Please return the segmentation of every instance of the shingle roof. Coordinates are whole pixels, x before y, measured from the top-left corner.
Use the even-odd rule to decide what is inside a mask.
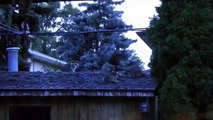
[[[156,86],[156,82],[148,75],[141,78],[134,79],[126,78],[121,78],[118,83],[107,83],[102,80],[103,75],[99,72],[56,72],[43,73],[41,72],[0,72],[0,96],[57,96],[152,96]]]

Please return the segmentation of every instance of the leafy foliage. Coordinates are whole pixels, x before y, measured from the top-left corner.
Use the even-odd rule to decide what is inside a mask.
[[[64,6],[60,6],[62,5],[58,2],[52,2],[48,3],[44,2],[42,3],[34,4],[34,6],[33,8],[35,12],[41,16],[40,22],[41,21],[40,27],[40,31],[45,32],[52,32],[57,31],[61,29],[64,29],[65,24],[72,22],[71,16],[79,11],[77,10],[79,9],[73,8],[71,4],[67,4]],[[36,40],[32,41],[32,49],[39,51],[43,53],[54,57],[58,57],[58,55],[56,51],[56,48],[62,44],[59,40],[58,42],[58,37],[54,36],[36,36]]]
[[[156,9],[159,15],[154,17],[150,24],[150,28],[148,30],[148,35],[155,48],[153,52],[151,63],[152,72],[155,77],[159,80],[159,91],[161,103],[166,109],[163,109],[164,115],[169,115],[170,117],[177,113],[181,113],[188,110],[190,108],[196,110],[196,119],[205,119],[205,115],[201,117],[200,114],[205,114],[208,104],[213,103],[213,88],[212,90],[213,80],[212,60],[213,58],[213,34],[212,36],[213,28],[213,12],[212,1],[208,0],[205,1],[201,0],[183,0],[179,1],[173,0],[168,1],[162,0],[162,5]],[[168,116],[165,118],[169,119]]]
[[[35,13],[34,12],[31,7],[31,3],[30,2],[19,6],[18,11],[19,9],[19,13],[18,13],[14,11],[15,9],[14,7],[10,5],[0,6],[1,19],[0,22],[8,26],[11,26],[16,29],[20,31],[29,31],[34,32],[38,30],[39,28],[39,18],[37,14]],[[19,70],[24,71],[28,69],[29,67],[29,63],[26,62],[27,51],[30,45],[30,40],[28,37],[24,36],[14,36],[2,35],[0,38],[1,39],[0,42],[1,47],[0,52],[1,50],[0,57],[0,58],[2,61],[0,65],[1,65],[1,70],[5,70],[8,68],[6,67],[7,61],[7,53],[6,48],[9,47],[20,47],[19,64]]]

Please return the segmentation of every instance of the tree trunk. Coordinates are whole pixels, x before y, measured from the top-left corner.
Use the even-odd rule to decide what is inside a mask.
[[[197,106],[196,119],[197,120],[206,120],[207,104],[200,104]]]

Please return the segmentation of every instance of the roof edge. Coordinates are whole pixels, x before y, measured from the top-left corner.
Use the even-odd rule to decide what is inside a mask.
[[[82,96],[80,97],[85,96],[107,97],[154,97],[154,90],[146,90],[130,91],[121,91],[103,90],[105,91],[101,90],[92,91],[86,90],[62,90],[64,91],[56,90],[21,90],[22,91],[14,90],[1,90],[0,95],[0,97],[4,97],[9,96],[7,97],[16,96],[35,96],[48,97],[53,96],[57,97],[61,96]]]
[[[29,49],[28,52],[32,57],[32,58],[37,60],[43,62],[53,65],[62,67],[67,64],[67,62],[54,58],[50,56],[44,54],[37,51],[36,51]]]
[[[149,40],[147,35],[147,31],[145,30],[143,30],[135,33],[149,46],[149,48],[153,50],[154,49],[153,45]]]

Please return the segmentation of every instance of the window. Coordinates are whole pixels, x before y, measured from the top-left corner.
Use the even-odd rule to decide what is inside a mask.
[[[48,106],[10,106],[9,109],[9,120],[50,120],[50,107]]]

